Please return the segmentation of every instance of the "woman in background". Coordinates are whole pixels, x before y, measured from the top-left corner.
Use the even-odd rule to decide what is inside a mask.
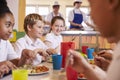
[[[58,1],[55,1],[52,7],[53,9],[53,11],[48,14],[45,19],[46,24],[50,26],[51,24],[51,20],[54,18],[52,17],[59,16],[63,17],[63,14],[59,12],[60,8],[60,3],[59,5]]]
[[[60,45],[63,40],[61,34],[60,36],[60,32],[64,30],[65,28],[65,22],[63,18],[59,16],[57,16],[53,18],[51,22],[51,32],[47,34],[45,40],[45,44],[50,48],[52,48],[56,50],[59,55],[60,53]]]
[[[74,9],[69,12],[68,20],[70,23],[70,29],[74,29],[77,30],[75,29],[82,30],[83,30],[83,25],[82,24],[83,20],[85,23],[87,21],[86,14],[81,11],[80,9],[82,2],[82,0],[74,0]]]

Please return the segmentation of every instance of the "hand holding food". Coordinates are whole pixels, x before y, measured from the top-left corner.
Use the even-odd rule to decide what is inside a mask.
[[[112,59],[112,55],[111,51],[102,51],[100,52],[96,55],[94,60],[96,65],[100,67],[101,68],[106,71]]]
[[[31,50],[26,49],[25,48],[22,52],[21,58],[19,62],[19,66],[21,66],[25,64],[32,64],[32,63],[36,56],[35,52]]]
[[[79,55],[79,52],[71,50],[69,50],[66,62],[66,66],[69,65],[67,66],[72,66],[72,68],[81,73],[84,73],[87,67],[91,67],[91,66],[84,58],[80,53]]]
[[[35,54],[40,54],[40,55],[45,57],[50,55],[43,49],[39,48],[34,50]]]
[[[56,54],[58,52],[54,49],[50,48],[45,51],[50,55],[53,54]]]
[[[0,77],[1,77],[5,74],[9,73],[9,71],[16,68],[16,67],[12,62],[8,61],[3,61],[5,62],[0,62]]]

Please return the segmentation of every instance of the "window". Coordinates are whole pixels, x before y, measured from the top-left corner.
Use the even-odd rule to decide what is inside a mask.
[[[72,7],[66,7],[66,20],[65,18],[66,22],[67,30],[69,28],[70,24],[68,20],[68,18],[69,12],[74,8]]]
[[[47,7],[41,7],[43,6],[39,7],[39,14],[42,15],[47,15],[49,12],[49,8]]]
[[[35,13],[36,11],[36,10],[35,6],[26,6],[26,15],[30,14],[31,13]]]
[[[26,8],[26,15],[30,14],[31,13],[36,13],[40,14],[43,18],[44,20],[44,18],[50,11],[49,10],[49,6],[36,5],[27,5]]]
[[[45,17],[48,13],[49,15],[50,10],[49,12],[49,7],[47,6],[48,7],[44,6],[39,6],[38,10],[39,9],[38,11],[40,12],[38,12],[41,16],[42,14],[43,19],[45,19]]]
[[[85,13],[85,14],[89,15],[90,11],[88,7],[82,7],[79,9]]]

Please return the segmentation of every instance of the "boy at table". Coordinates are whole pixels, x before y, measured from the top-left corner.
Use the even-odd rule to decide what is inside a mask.
[[[34,52],[30,50],[25,49],[22,51],[22,55],[21,58],[18,58],[18,57],[15,52],[11,44],[8,40],[12,32],[14,24],[15,20],[14,22],[14,17],[12,13],[9,9],[7,5],[6,0],[0,0],[0,77],[1,77],[5,74],[7,73],[12,69],[16,68],[16,66],[21,66],[25,64],[29,64],[29,62],[27,62],[30,58],[31,60],[32,61],[35,57]]]
[[[36,58],[34,60],[33,65],[37,65],[40,64],[43,59],[43,57],[45,57],[49,56],[49,54],[57,53],[53,50],[55,49],[51,49],[49,48],[48,50],[48,48],[43,42],[40,38],[41,38],[43,34],[43,30],[44,24],[42,18],[39,14],[32,13],[32,14],[27,15],[24,20],[24,29],[26,33],[27,34],[23,37],[17,40],[14,47],[16,52],[20,58],[21,56],[21,54],[22,50],[27,49],[29,49],[35,52],[36,56]]]

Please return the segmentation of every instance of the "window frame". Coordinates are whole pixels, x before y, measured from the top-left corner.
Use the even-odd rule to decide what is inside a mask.
[[[33,4],[31,5],[30,3],[29,5],[26,5],[26,7],[29,7],[29,6],[31,7],[32,6],[32,7],[35,7],[35,12],[34,13],[40,14],[43,17],[43,20],[45,18],[46,15],[42,15],[39,13],[39,9],[40,7],[47,7],[48,8],[48,13],[47,14],[49,14],[50,13],[50,5],[33,5]],[[27,12],[25,13],[25,15],[31,14],[30,13],[27,14]],[[27,10],[26,11],[27,11]]]

